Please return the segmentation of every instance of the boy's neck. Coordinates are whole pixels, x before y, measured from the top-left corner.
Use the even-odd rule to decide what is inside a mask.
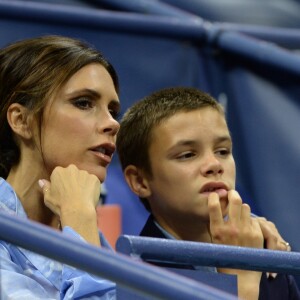
[[[209,230],[209,224],[207,223],[203,223],[199,224],[196,226],[193,224],[189,224],[181,222],[179,220],[176,222],[169,222],[165,220],[158,218],[154,217],[155,220],[159,227],[174,239],[181,240],[211,243],[211,238]]]

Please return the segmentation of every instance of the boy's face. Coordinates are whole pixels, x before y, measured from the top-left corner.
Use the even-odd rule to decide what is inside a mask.
[[[152,141],[149,151],[153,177],[147,179],[150,193],[148,198],[154,215],[161,225],[167,229],[180,224],[184,226],[199,224],[199,221],[206,225],[209,220],[207,203],[209,194],[212,190],[219,194],[221,207],[224,216],[227,212],[227,191],[235,188],[235,179],[236,173],[234,160],[232,154],[232,142],[224,116],[214,109],[210,108],[204,108],[188,112],[180,112],[164,121],[153,129]]]

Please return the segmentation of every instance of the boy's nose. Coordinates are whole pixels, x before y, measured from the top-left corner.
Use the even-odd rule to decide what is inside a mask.
[[[224,170],[222,165],[218,159],[214,156],[211,156],[207,158],[203,167],[203,175],[206,176],[212,175],[223,174]]]

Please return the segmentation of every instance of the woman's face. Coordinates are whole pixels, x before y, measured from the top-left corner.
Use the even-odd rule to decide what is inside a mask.
[[[102,183],[106,177],[107,167],[111,161],[115,149],[116,135],[119,129],[119,124],[115,119],[120,109],[120,105],[116,91],[111,77],[107,71],[101,64],[94,63],[85,66],[72,76],[58,91],[50,100],[46,106],[44,111],[42,128],[41,129],[41,144],[43,157],[46,168],[50,175],[53,170],[56,166],[66,167],[71,164],[75,164],[79,168],[97,176]]]

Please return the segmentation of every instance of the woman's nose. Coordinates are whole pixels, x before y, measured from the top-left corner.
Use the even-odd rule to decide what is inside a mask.
[[[102,114],[98,119],[97,128],[98,132],[108,134],[114,136],[116,135],[119,130],[120,126],[119,122],[118,122],[108,111],[106,115]]]
[[[119,130],[120,126],[119,122],[116,120],[112,118],[111,119],[108,123],[106,127],[105,125],[103,132],[106,133],[113,135],[113,136],[116,135]]]

